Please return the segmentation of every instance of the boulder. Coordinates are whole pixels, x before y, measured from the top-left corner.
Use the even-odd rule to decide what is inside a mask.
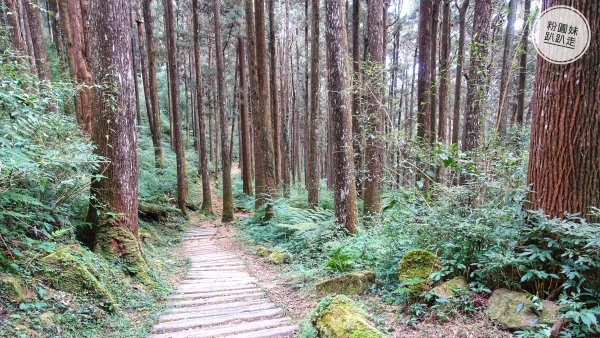
[[[325,338],[338,338],[342,337],[353,338],[381,338],[386,336],[375,328],[369,319],[368,315],[348,298],[342,295],[335,296],[325,296],[318,304],[312,317],[313,323],[320,337]]]
[[[460,276],[452,279],[443,283],[433,288],[433,292],[439,297],[446,298],[450,298],[454,297],[456,290],[468,290],[468,286],[466,281],[464,277]]]
[[[271,253],[269,249],[263,246],[260,246],[256,248],[255,253],[257,256],[264,257],[268,256]]]
[[[330,279],[319,282],[316,286],[317,294],[320,297],[329,294],[340,294],[351,295],[360,294],[371,288],[375,283],[375,272],[368,270],[358,272],[353,272],[340,275]]]
[[[17,276],[6,274],[0,273],[0,298],[2,298],[15,303],[20,303],[28,299],[33,297],[33,293],[24,286],[22,280]]]
[[[504,289],[499,289],[494,291],[491,297],[488,301],[485,313],[490,319],[498,323],[506,329],[514,331],[531,329],[540,324],[552,326],[560,320],[558,312],[559,307],[556,303],[545,300],[542,301],[542,309],[539,315],[534,312],[531,306],[532,302],[528,293],[512,291]]]
[[[86,292],[104,300],[110,304],[114,304],[114,298],[101,280],[101,273],[98,266],[95,264],[93,254],[86,249],[73,245],[63,245],[54,252],[42,258],[39,262],[50,284],[56,289],[71,293]]]
[[[280,248],[275,248],[268,257],[268,261],[273,264],[279,265],[284,263],[287,264],[291,263],[292,259],[292,255],[287,250]]]
[[[428,283],[429,275],[440,268],[441,264],[437,256],[429,251],[421,250],[413,250],[408,252],[403,256],[398,265],[398,276],[401,282],[405,282],[411,280],[423,280],[422,282],[412,283],[406,286],[408,288],[417,293],[423,292],[428,289]]]

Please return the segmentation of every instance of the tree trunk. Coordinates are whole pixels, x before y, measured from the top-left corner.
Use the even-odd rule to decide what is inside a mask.
[[[18,11],[17,0],[4,0],[7,10],[7,21],[11,28],[12,44],[14,50],[22,53],[26,53],[25,44],[22,38],[18,15]]]
[[[281,134],[280,127],[281,123],[280,104],[278,98],[278,89],[277,85],[278,79],[278,70],[276,45],[275,18],[274,5],[275,1],[268,1],[269,19],[269,45],[270,67],[270,83],[271,115],[273,135],[275,170],[275,185],[277,190],[279,190],[281,183],[281,153],[280,149],[281,139]]]
[[[84,9],[79,1],[59,1],[59,10],[62,14],[60,17],[65,37],[67,41],[67,53],[69,60],[71,78],[73,82],[82,86],[77,93],[75,100],[75,104],[77,112],[77,119],[82,129],[87,133],[91,133],[92,105],[91,100],[92,90],[90,87],[92,83],[92,77],[90,71],[90,61],[91,55],[88,54],[88,43],[85,32],[85,22]]]
[[[382,130],[382,121],[383,117],[382,106],[383,92],[385,84],[382,83],[384,78],[382,61],[383,57],[383,22],[382,18],[383,0],[371,0],[368,4],[367,30],[368,34],[367,59],[366,60],[371,68],[365,78],[369,91],[365,98],[366,113],[367,123],[366,122],[368,136],[365,149],[366,173],[364,185],[364,211],[365,215],[377,215],[381,210],[381,203],[380,198],[381,190],[382,160],[381,156],[382,144],[381,138]]]
[[[141,126],[141,112],[139,98],[139,89],[137,73],[137,63],[135,51],[135,35],[132,34],[130,39],[131,43],[131,54],[132,66],[131,71],[134,82],[134,95],[135,99],[136,117],[136,125]],[[130,13],[130,21],[133,25],[133,21],[132,16]],[[133,32],[134,28],[132,25],[131,29]]]
[[[326,43],[328,51],[329,87],[329,94],[332,112],[332,130],[334,174],[334,194],[335,212],[338,223],[344,226],[347,231],[352,234],[356,232],[357,216],[352,140],[352,132],[351,101],[348,93],[351,83],[348,73],[347,35],[346,34],[342,0],[325,0],[326,22]]]
[[[433,0],[420,0],[418,36],[418,69],[417,92],[417,109],[418,113],[417,120],[417,134],[421,142],[426,143],[430,138],[430,127],[431,97],[430,93],[431,89],[431,72],[430,68],[433,67],[430,56],[431,50],[431,28]]]
[[[361,119],[359,86],[360,80],[360,33],[359,29],[360,25],[360,0],[353,0],[352,11],[352,77],[353,81],[351,114],[352,114],[353,141],[354,159],[354,165],[356,172],[356,190],[359,197],[362,196],[362,151],[361,147],[362,143],[362,123]]]
[[[513,47],[514,32],[515,28],[514,28],[516,17],[516,10],[517,4],[515,0],[509,0],[507,19],[507,26],[504,38],[504,47],[502,63],[501,75],[499,93],[500,97],[499,101],[499,105],[497,113],[497,130],[500,135],[504,135],[506,132],[508,121],[508,110],[509,103],[508,96],[510,84],[510,75],[512,71]]]
[[[588,50],[578,61],[565,65],[552,64],[538,57],[534,95],[531,102],[532,121],[528,180],[533,192],[528,195],[526,208],[530,210],[541,210],[550,218],[563,217],[569,214],[579,213],[591,221],[590,206],[600,206],[600,134],[600,74],[600,35],[592,33]],[[571,5],[581,12],[589,21],[591,32],[598,32],[600,28],[600,13],[595,6],[596,2],[592,0],[564,1],[555,0],[544,1],[543,10],[558,5]]]
[[[464,152],[476,150],[479,146],[479,142],[482,132],[482,109],[487,93],[489,70],[488,72],[489,59],[489,55],[488,51],[490,39],[489,40],[490,21],[492,5],[488,0],[475,0],[474,9],[474,13],[478,13],[474,16],[472,45],[470,53],[470,63],[467,84],[465,127],[462,138],[462,151]]]
[[[448,96],[449,92],[450,56],[451,13],[450,6],[450,0],[445,0],[442,5],[442,21],[440,39],[441,39],[440,54],[440,81],[438,103],[439,101],[439,117],[437,135],[438,142],[447,143],[448,109],[449,100]],[[437,174],[438,179],[441,177]]]
[[[275,192],[275,173],[274,150],[271,121],[269,89],[269,80],[267,62],[267,56],[264,7],[264,0],[255,0],[255,29],[256,51],[257,94],[257,99],[256,111],[254,115],[255,136],[254,140],[255,162],[256,207],[257,209],[264,205],[271,197]],[[272,217],[272,206],[269,204],[265,213],[266,221]]]
[[[436,126],[437,108],[436,104],[437,98],[437,54],[438,36],[439,14],[439,10],[440,4],[439,0],[433,2],[431,21],[431,40],[430,45],[431,49],[430,56],[431,85],[430,92],[430,130],[429,141],[432,145],[436,139],[436,133],[437,135]]]
[[[182,144],[181,123],[178,98],[179,94],[178,84],[178,74],[176,40],[176,35],[174,21],[174,10],[172,0],[166,0],[166,11],[165,15],[166,19],[166,34],[168,45],[167,51],[168,59],[170,90],[170,96],[173,131],[174,146],[176,154],[177,168],[177,202],[182,214],[187,215],[186,206],[185,160]]]
[[[319,8],[319,0],[311,0],[311,11],[312,15],[311,22],[311,54],[310,58],[311,62],[310,77],[310,113],[308,117],[308,177],[306,178],[308,191],[308,204],[309,208],[315,208],[318,204],[319,182],[319,167],[318,144],[319,128],[318,128],[319,102]]]
[[[30,28],[27,12],[25,8],[25,4],[21,0],[17,0],[18,2],[20,23],[22,28],[21,30],[23,34],[23,38],[25,39],[25,44],[27,48],[27,53],[29,57],[30,67],[32,74],[38,74],[36,63],[36,58],[33,44],[32,35]]]
[[[196,79],[196,102],[197,106],[196,111],[196,121],[198,133],[196,137],[198,141],[199,163],[198,167],[202,182],[202,204],[201,209],[204,213],[213,214],[212,205],[212,200],[210,182],[210,178],[206,148],[206,143],[204,115],[204,99],[203,94],[201,58],[200,49],[200,27],[199,23],[200,15],[200,6],[198,0],[192,0],[192,24],[194,44],[195,75]]]
[[[525,101],[525,91],[527,72],[527,61],[528,39],[530,28],[530,14],[531,0],[524,0],[524,19],[525,25],[522,37],[520,43],[519,71],[517,95],[517,108],[515,122],[522,125],[524,121]]]
[[[464,60],[464,54],[466,22],[466,15],[469,4],[469,0],[463,0],[463,1],[459,9],[459,37],[457,51],[457,62],[455,78],[454,103],[453,106],[452,144],[458,144],[460,123],[460,111],[462,87],[462,72]]]
[[[26,0],[24,2],[29,24],[33,48],[38,76],[40,80],[50,80],[51,76],[49,67],[44,38],[42,23],[38,0]]]
[[[93,122],[92,140],[96,146],[95,152],[109,160],[102,163],[97,172],[106,178],[92,181],[90,205],[90,220],[96,229],[92,238],[88,238],[96,251],[114,259],[120,259],[130,264],[137,276],[143,280],[147,278],[147,266],[141,252],[138,231],[138,172],[133,85],[131,77],[130,17],[122,14],[131,11],[129,0],[90,0],[91,13],[103,13],[91,16],[90,36],[91,40],[91,48],[94,52],[91,59],[91,68],[95,85],[92,96]],[[106,90],[106,85],[113,89]]]
[[[242,161],[243,165],[242,169],[243,191],[246,195],[253,196],[251,163],[250,136],[250,123],[248,107],[248,88],[246,74],[246,58],[244,38],[239,35],[238,40],[239,67],[241,102],[240,109],[240,123],[241,145],[240,143]]]

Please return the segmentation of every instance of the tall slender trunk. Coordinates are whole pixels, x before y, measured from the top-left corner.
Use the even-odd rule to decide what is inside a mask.
[[[136,125],[141,126],[142,121],[141,117],[141,113],[139,95],[139,88],[137,72],[137,63],[135,49],[135,35],[132,34],[130,39],[131,43],[131,54],[132,66],[131,71],[134,82],[134,89],[136,120]],[[130,12],[130,20],[133,26],[133,18]],[[132,25],[131,29],[133,30],[134,28]]]
[[[418,45],[418,70],[417,93],[417,109],[418,113],[417,120],[417,134],[421,142],[424,144],[429,141],[431,132],[430,125],[432,122],[430,119],[431,105],[432,105],[430,92],[431,88],[431,72],[430,68],[435,66],[431,62],[431,43],[432,37],[431,32],[432,24],[431,26],[433,0],[421,0],[419,12]]]
[[[352,133],[351,102],[348,89],[351,85],[351,80],[348,74],[349,68],[347,46],[347,38],[344,19],[342,0],[325,0],[326,26],[326,43],[328,51],[329,87],[329,94],[332,112],[332,131],[334,172],[334,194],[335,212],[338,223],[344,226],[347,231],[352,234],[356,232],[357,216],[356,198],[352,141]]]
[[[274,148],[273,141],[270,110],[269,81],[267,61],[267,54],[265,24],[264,0],[255,0],[255,15],[256,65],[258,97],[256,111],[254,115],[255,137],[254,141],[255,161],[256,209],[262,206],[274,195],[276,186],[275,177]],[[272,206],[268,204],[264,217],[268,220],[272,217]]]
[[[17,0],[4,0],[7,10],[7,21],[11,28],[12,45],[14,50],[22,53],[26,53],[25,44],[21,35],[22,34],[19,22]]]
[[[319,104],[319,11],[319,0],[311,0],[311,52],[310,61],[311,59],[310,81],[311,85],[310,90],[310,111],[308,125],[308,175],[307,179],[308,191],[308,204],[309,208],[315,208],[318,204],[319,180],[319,169],[318,142],[319,130],[318,126]]]
[[[51,78],[43,32],[42,21],[39,7],[38,0],[26,0],[24,2],[29,24],[33,48],[38,76],[40,80],[50,80]]]
[[[447,134],[448,108],[449,100],[448,96],[449,92],[450,56],[450,47],[451,19],[450,0],[444,0],[442,7],[442,21],[440,39],[441,39],[440,52],[440,82],[438,99],[439,107],[439,115],[437,140],[442,143],[446,143]]]
[[[531,0],[524,0],[524,19],[525,25],[523,34],[519,45],[520,49],[519,66],[519,71],[517,95],[517,106],[515,122],[522,125],[524,121],[525,101],[525,89],[527,73],[527,60],[528,40],[530,28],[530,14]]]
[[[18,2],[20,23],[22,28],[23,37],[25,40],[25,45],[27,48],[27,53],[29,57],[30,67],[32,74],[38,74],[36,62],[36,58],[34,48],[30,26],[27,12],[24,2],[20,0],[17,0]]]
[[[526,208],[532,210],[541,210],[550,217],[565,217],[567,213],[571,214],[578,213],[592,221],[598,221],[590,215],[590,207],[600,207],[600,99],[600,68],[600,35],[592,33],[588,50],[578,60],[566,65],[553,64],[538,57],[536,77],[531,104],[532,120],[528,182],[532,189],[527,198]],[[562,1],[558,0],[546,0],[542,6],[542,10],[558,5],[568,4],[579,10],[588,21],[592,32],[600,32],[600,14],[595,0]]]
[[[274,154],[275,168],[275,184],[278,191],[281,184],[281,153],[280,149],[281,139],[281,130],[280,132],[281,119],[280,104],[278,96],[278,69],[276,45],[276,30],[274,5],[275,1],[268,1],[269,19],[269,46],[270,68],[270,87],[271,117],[273,133]]]
[[[383,117],[382,106],[383,92],[385,84],[381,82],[384,77],[384,71],[382,63],[383,55],[383,22],[382,18],[383,0],[371,0],[368,4],[367,30],[368,34],[367,59],[366,60],[371,68],[368,74],[364,74],[366,83],[368,83],[369,91],[365,98],[366,114],[367,121],[366,126],[368,135],[365,149],[366,173],[364,185],[364,214],[370,216],[374,216],[380,213],[381,209],[381,192],[382,160],[382,140],[381,140],[383,128],[382,121]]]
[[[360,95],[359,91],[360,77],[360,5],[360,0],[353,0],[352,9],[352,78],[353,82],[352,95],[352,105],[351,110],[352,118],[354,161],[354,165],[356,172],[356,190],[359,197],[362,196],[362,151],[361,147],[362,143],[362,127],[360,104]]]
[[[248,107],[248,87],[246,75],[246,56],[244,38],[239,35],[238,40],[239,67],[241,102],[240,109],[240,126],[241,142],[240,146],[241,150],[241,158],[243,165],[242,169],[243,191],[247,196],[253,196],[251,163],[250,138],[250,123]]]
[[[510,76],[512,72],[513,48],[513,44],[516,16],[516,10],[517,4],[515,0],[509,0],[507,19],[507,26],[504,38],[504,47],[502,63],[500,84],[499,93],[499,104],[497,112],[497,119],[496,126],[499,134],[504,135],[506,132],[508,121],[509,103],[508,96],[510,84]]]
[[[165,18],[166,32],[168,44],[168,60],[170,91],[171,113],[172,117],[174,146],[176,154],[177,168],[177,199],[178,205],[182,213],[186,216],[186,194],[185,171],[185,158],[182,146],[181,123],[178,98],[179,91],[177,57],[176,36],[174,21],[174,8],[172,0],[166,0],[166,11]]]
[[[459,9],[459,37],[457,51],[457,63],[455,77],[454,102],[453,107],[452,144],[458,144],[459,137],[461,96],[462,90],[462,83],[464,56],[466,28],[466,16],[469,5],[469,0],[463,0]]]
[[[437,89],[438,85],[437,80],[437,68],[438,36],[439,14],[439,10],[440,4],[439,0],[433,2],[431,21],[431,38],[430,45],[431,49],[430,56],[431,86],[430,91],[430,109],[429,128],[430,126],[429,142],[433,144],[436,139],[437,130],[436,129],[437,108],[436,104],[437,100]]]

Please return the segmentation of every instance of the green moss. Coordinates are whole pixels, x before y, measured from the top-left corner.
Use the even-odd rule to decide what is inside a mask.
[[[107,273],[99,271],[94,262],[93,254],[86,249],[75,245],[65,245],[60,247],[53,253],[42,258],[39,262],[53,288],[71,293],[86,292],[102,299],[108,303],[110,309],[115,302],[112,295],[101,280],[100,276]]]
[[[558,314],[559,306],[551,301],[544,300],[542,303],[542,310],[539,315],[534,312],[531,307],[531,295],[523,292],[510,291],[505,289],[500,289],[494,291],[488,302],[485,312],[490,319],[498,323],[503,327],[510,330],[523,330],[530,329],[540,324],[551,326],[558,320]]]
[[[467,290],[468,288],[465,278],[461,276],[454,278],[439,285],[433,288],[433,292],[439,297],[450,298],[455,295],[455,290]]]
[[[339,295],[333,297],[329,296],[322,299],[316,307],[313,317],[313,323],[321,338],[337,338],[341,337],[358,338],[380,338],[385,336],[371,324],[366,313],[345,296]]]
[[[328,294],[342,294],[351,295],[363,293],[375,284],[375,273],[372,271],[366,270],[359,272],[353,272],[341,275],[321,282],[316,285],[317,295],[322,296]]]
[[[268,256],[270,254],[270,250],[267,248],[263,246],[259,246],[258,248],[257,246],[255,253],[257,256],[264,257]]]
[[[152,286],[156,283],[150,275],[148,266],[145,257],[144,257],[138,240],[129,229],[115,226],[105,226],[100,228],[96,235],[96,243],[94,251],[109,260],[119,260],[126,271],[135,276],[144,284]]]
[[[278,265],[286,263],[287,264],[291,263],[292,259],[292,255],[287,250],[280,248],[276,248],[268,257],[268,259],[270,263]]]
[[[0,298],[2,298],[15,303],[20,303],[27,299],[31,297],[31,292],[24,286],[22,281],[19,277],[11,275],[5,274],[0,274]]]
[[[406,286],[418,293],[427,290],[429,275],[433,272],[441,267],[439,260],[436,255],[428,251],[422,250],[413,250],[406,253],[402,258],[398,265],[398,276],[400,281],[417,280],[423,280],[423,282],[417,283],[412,283]]]

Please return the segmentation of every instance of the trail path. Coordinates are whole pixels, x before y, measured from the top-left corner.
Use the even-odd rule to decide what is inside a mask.
[[[184,252],[191,261],[191,268],[183,281],[168,299],[167,308],[153,329],[153,338],[171,337],[175,338],[228,337],[245,338],[290,337],[298,328],[283,312],[283,310],[271,302],[264,291],[258,286],[256,278],[250,275],[244,261],[234,252],[221,246],[215,239],[216,228],[194,227],[187,232],[184,241]]]

